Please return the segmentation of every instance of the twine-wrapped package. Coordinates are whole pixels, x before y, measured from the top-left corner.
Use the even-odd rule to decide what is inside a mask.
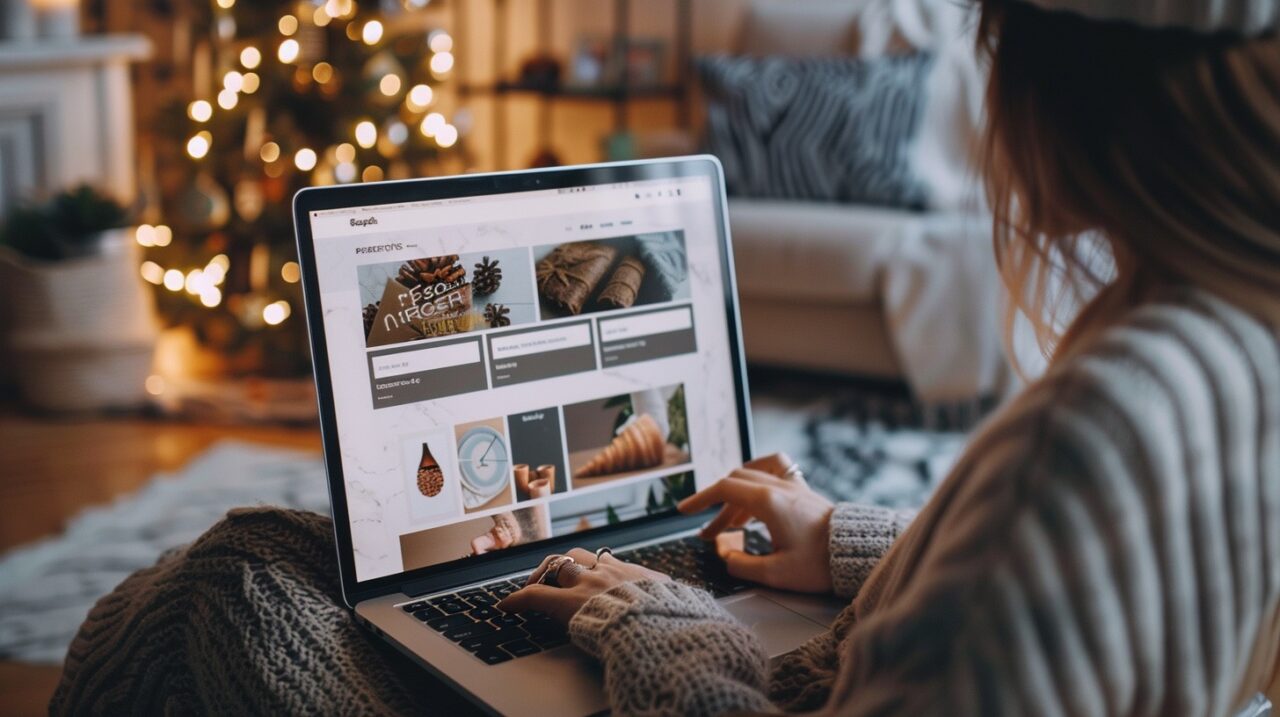
[[[574,242],[559,246],[536,264],[536,273],[539,295],[548,303],[573,315],[580,314],[586,303],[605,276],[617,253],[614,247],[593,242]]]

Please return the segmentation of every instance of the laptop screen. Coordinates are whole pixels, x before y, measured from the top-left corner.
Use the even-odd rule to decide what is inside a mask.
[[[357,582],[456,561],[671,511],[677,501],[714,481],[742,460],[719,225],[719,195],[709,176],[670,178],[310,212],[310,222]]]

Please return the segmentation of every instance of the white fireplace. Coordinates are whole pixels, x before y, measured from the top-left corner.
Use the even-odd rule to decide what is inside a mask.
[[[150,42],[140,35],[111,35],[61,39],[0,42],[0,217],[22,199],[40,197],[86,181],[128,203],[133,200],[136,189],[136,164],[129,64],[150,55]]]

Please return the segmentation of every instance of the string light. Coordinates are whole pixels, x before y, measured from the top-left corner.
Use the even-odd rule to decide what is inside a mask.
[[[401,86],[401,80],[399,76],[395,74],[387,74],[382,77],[379,84],[379,88],[384,96],[392,97],[399,93]]]
[[[403,122],[396,120],[389,124],[386,130],[388,139],[395,145],[400,145],[407,141],[409,135],[409,131],[407,127]]]
[[[239,56],[241,64],[247,69],[255,69],[260,63],[262,58],[259,50],[256,47],[250,46],[243,48]]]
[[[259,153],[260,157],[264,162],[269,163],[275,162],[279,159],[281,151],[279,145],[273,141],[268,141],[261,146]]]
[[[243,76],[240,72],[232,70],[226,73],[223,79],[223,85],[225,89],[233,93],[238,92],[243,88]]]
[[[436,75],[443,75],[449,72],[452,68],[454,64],[454,58],[451,52],[438,52],[433,55],[429,63],[432,73]]]
[[[294,156],[294,162],[296,167],[301,171],[310,171],[316,166],[317,158],[315,151],[309,148],[302,148],[297,151]]]
[[[140,246],[147,247],[155,246],[155,228],[148,224],[143,224],[138,226],[135,232],[135,239]]]
[[[235,108],[238,103],[238,95],[235,91],[228,89],[221,90],[217,97],[218,105],[225,110],[230,110]]]
[[[377,132],[376,127],[372,121],[365,120],[358,123],[355,128],[354,134],[356,141],[360,147],[367,149],[373,147],[376,142],[377,136]]]
[[[297,32],[298,28],[298,18],[292,15],[286,15],[281,17],[278,23],[278,28],[280,33],[285,36],[291,36]]]
[[[427,137],[433,137],[445,127],[446,121],[442,114],[435,112],[431,112],[425,117],[420,125],[420,130],[423,135]]]
[[[218,7],[224,9],[228,9],[232,8],[235,4],[235,0],[216,0]]]
[[[219,266],[224,274],[230,267],[230,261],[226,254],[221,254],[222,253],[214,256],[210,261],[210,266]]]
[[[437,132],[435,138],[438,145],[442,148],[447,148],[453,146],[456,142],[458,138],[458,131],[452,124],[447,124]]]
[[[243,75],[242,83],[243,85],[241,91],[246,94],[252,94],[257,91],[260,85],[260,78],[255,72],[248,72]]]
[[[280,45],[278,51],[278,59],[283,63],[291,63],[298,59],[300,50],[300,46],[297,40],[291,38],[283,41]]]
[[[349,143],[342,143],[335,148],[335,158],[340,162],[353,162],[356,155],[356,150],[354,146]]]
[[[165,247],[171,244],[173,236],[172,230],[169,226],[161,224],[155,226],[153,230],[154,236],[154,245],[158,247]]]
[[[188,114],[190,118],[198,122],[206,122],[212,117],[212,106],[207,100],[196,100],[188,105]]]
[[[278,325],[288,318],[291,313],[291,308],[287,301],[280,300],[266,305],[263,309],[262,315],[265,322],[270,325]]]
[[[203,271],[199,269],[193,269],[185,276],[184,286],[188,294],[198,295],[205,286],[203,278]]]
[[[140,272],[143,279],[149,283],[156,285],[162,284],[165,272],[161,266],[153,261],[144,261],[140,267]]]
[[[217,286],[207,286],[199,294],[200,301],[205,307],[212,308],[220,304],[222,297],[222,292]]]
[[[450,52],[453,47],[453,39],[445,30],[435,30],[430,33],[428,37],[428,46],[431,51],[437,53]]]
[[[210,262],[203,271],[203,276],[206,277],[210,286],[215,286],[220,284],[224,281],[226,274],[226,269],[220,263]]]
[[[164,273],[163,280],[163,284],[165,288],[171,291],[176,292],[181,290],[185,282],[184,274],[180,270],[174,269],[169,269]]]
[[[284,281],[291,284],[297,283],[300,279],[300,265],[294,261],[288,261],[281,266],[281,276]]]
[[[421,111],[427,108],[433,100],[434,96],[433,90],[428,85],[422,84],[418,84],[411,88],[406,97],[406,104],[412,111]]]
[[[361,177],[363,182],[375,182],[380,181],[385,177],[382,169],[375,165],[369,165],[363,171]]]
[[[341,162],[336,165],[334,169],[334,176],[337,181],[341,183],[348,183],[354,180],[357,175],[357,169],[354,163],[348,162]]]
[[[312,76],[315,81],[321,84],[327,83],[332,79],[333,73],[333,67],[328,63],[323,61],[316,64],[312,70]]]
[[[364,24],[361,34],[364,43],[371,46],[377,44],[381,39],[383,35],[383,26],[381,22],[377,20],[370,20]]]
[[[210,148],[210,142],[201,135],[197,135],[189,138],[186,149],[189,155],[193,158],[198,160],[206,156]]]
[[[316,8],[313,14],[313,23],[318,27],[325,27],[331,22],[332,18],[326,11],[325,7],[321,6]]]
[[[156,374],[151,374],[145,380],[144,385],[146,390],[149,394],[158,396],[162,394],[165,388],[165,382],[163,377]]]

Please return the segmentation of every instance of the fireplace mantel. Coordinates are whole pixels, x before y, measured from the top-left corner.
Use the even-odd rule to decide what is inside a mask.
[[[0,216],[21,199],[36,197],[86,181],[116,195],[121,201],[131,202],[137,189],[133,117],[129,65],[150,55],[150,41],[139,35],[108,35],[62,40],[0,42]]]

